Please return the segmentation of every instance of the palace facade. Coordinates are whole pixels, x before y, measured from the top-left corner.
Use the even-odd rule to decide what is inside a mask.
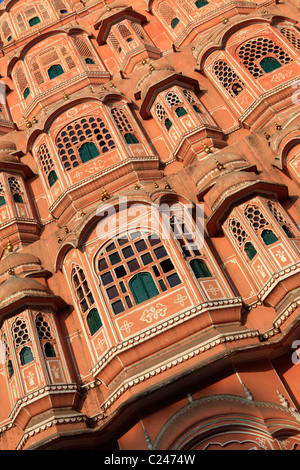
[[[300,3],[295,0],[137,0],[133,3],[126,0],[5,0],[0,5],[0,264],[0,450],[55,450],[66,449],[113,450],[243,450],[299,449],[300,442],[300,393],[298,348],[300,344],[300,138],[299,134],[300,98]]]

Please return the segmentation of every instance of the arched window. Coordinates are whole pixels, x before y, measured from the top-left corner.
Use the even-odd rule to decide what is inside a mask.
[[[30,94],[30,88],[28,87],[24,90],[23,95],[24,99],[26,99]]]
[[[18,180],[14,177],[9,177],[8,180],[10,190],[13,197],[13,201],[17,203],[23,203],[22,192],[20,184]]]
[[[230,219],[228,225],[231,234],[236,241],[239,247],[246,255],[250,261],[256,256],[257,252],[252,242],[250,241],[249,240],[249,236],[242,225],[239,220],[235,219]]]
[[[200,8],[208,4],[209,2],[206,0],[198,0],[195,2],[195,6],[198,8]]]
[[[87,322],[90,332],[91,335],[94,335],[102,326],[102,322],[97,309],[95,308],[94,308],[88,313],[87,318]]]
[[[87,312],[94,304],[94,299],[85,276],[83,269],[76,265],[72,270],[72,279],[73,285],[79,304],[80,308],[83,313]]]
[[[278,239],[272,230],[268,229],[262,231],[261,236],[265,244],[268,246],[278,241]]]
[[[287,52],[285,52],[283,48],[278,45],[270,39],[266,37],[260,37],[251,40],[241,46],[238,51],[238,54],[243,64],[256,79],[261,77],[266,73],[268,73],[285,64],[290,63],[292,59]]]
[[[143,302],[152,297],[168,290],[180,284],[181,281],[167,252],[158,235],[139,231],[134,231],[123,235],[106,245],[99,255],[97,261],[97,271],[101,284],[102,289],[109,303],[114,314],[119,314],[128,309]]]
[[[194,233],[193,228],[188,225],[177,213],[170,218],[170,226],[172,230],[174,237],[178,242],[180,246],[182,252],[184,256],[189,263],[192,270],[197,279],[212,277],[212,274],[206,263],[198,257],[202,256],[200,249],[199,243],[196,233]]]
[[[58,135],[56,141],[59,156],[62,162],[64,169],[68,171],[79,166],[82,161],[89,161],[90,159],[105,153],[116,147],[115,143],[106,125],[100,117],[87,116],[67,125]],[[84,143],[93,143],[93,145],[83,146]]]
[[[289,238],[296,238],[296,234],[297,232],[296,227],[291,224],[283,215],[277,204],[273,203],[274,202],[268,200],[267,205],[270,211],[273,215],[277,222],[281,227],[282,229]]]
[[[219,60],[214,63],[212,71],[224,88],[225,88],[232,98],[235,98],[243,90],[245,86],[241,79],[238,76],[234,70],[223,60]]]
[[[54,164],[47,146],[43,143],[39,148],[37,153],[42,170],[45,177],[46,177],[48,181],[49,187],[52,187],[58,179],[57,173],[54,169]]]
[[[139,141],[136,135],[136,133],[125,112],[125,111],[119,108],[112,108],[111,113],[116,124],[120,132],[128,144],[134,144],[139,143]]]
[[[51,358],[56,357],[56,354],[53,345],[50,343],[48,342],[44,344],[44,346],[45,356]]]
[[[260,62],[260,65],[263,70],[265,73],[269,73],[281,67],[282,65],[278,60],[273,57],[265,57],[267,58],[263,58]]]
[[[48,70],[48,75],[50,79],[53,79],[65,73],[61,65],[59,64],[53,64]]]
[[[41,22],[40,18],[36,16],[36,17],[30,19],[29,22],[29,26],[32,27]]]
[[[249,259],[250,260],[251,260],[256,256],[257,252],[255,248],[251,242],[246,242],[244,246],[244,250]]]
[[[173,125],[171,120],[168,118],[167,118],[164,123],[167,130],[169,131],[172,126]]]
[[[129,282],[129,287],[133,295],[135,302],[137,305],[147,300],[160,294],[151,274],[147,272],[144,273],[139,273],[132,278]]]
[[[244,215],[249,222],[252,227],[258,235],[260,235],[266,246],[269,246],[279,240],[269,226],[271,225],[259,206],[254,204],[248,204],[244,211]]]
[[[181,117],[187,114],[187,111],[182,107],[177,107],[175,111],[177,116],[180,117]]]
[[[203,278],[212,277],[212,276],[206,264],[203,260],[197,259],[190,261],[190,264],[195,275],[197,279]]]
[[[55,171],[56,170],[53,170],[49,173],[48,178],[48,182],[50,187],[52,187],[58,179],[58,177]]]
[[[158,9],[158,12],[162,19],[173,29],[175,29],[177,25],[178,25],[180,21],[172,7],[170,6],[168,2],[164,0],[165,1],[160,2]]]
[[[25,365],[33,361],[34,359],[32,351],[30,347],[26,346],[22,348],[20,352],[20,357],[21,365]]]
[[[85,142],[79,149],[79,153],[81,160],[83,163],[88,161],[99,156],[101,154],[100,153],[96,146],[93,142]]]

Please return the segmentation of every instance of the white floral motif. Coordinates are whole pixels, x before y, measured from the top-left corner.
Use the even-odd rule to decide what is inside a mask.
[[[133,323],[131,322],[127,322],[129,321],[125,320],[122,327],[120,328],[122,332],[123,331],[124,331],[125,329],[126,333],[130,333],[130,330],[133,325]]]
[[[149,309],[145,309],[140,320],[148,323],[152,323],[153,320],[157,320],[159,317],[163,317],[166,315],[167,307],[167,306],[161,304],[161,303],[157,303],[155,307],[154,306]]]
[[[279,260],[283,262],[287,261],[286,255],[285,254],[283,250],[277,250],[276,252],[276,256]]]
[[[27,376],[28,381],[30,386],[33,386],[35,383],[35,374],[33,372],[29,372]]]
[[[183,308],[185,301],[186,299],[187,301],[187,296],[183,296],[180,294],[178,294],[176,300],[175,299],[174,303],[179,303]]]
[[[61,378],[60,377],[60,371],[58,366],[53,365],[51,368],[52,374],[53,372],[53,377],[57,379]]]

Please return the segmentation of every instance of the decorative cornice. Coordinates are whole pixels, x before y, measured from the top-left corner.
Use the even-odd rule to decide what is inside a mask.
[[[236,298],[224,299],[213,301],[204,302],[193,308],[179,314],[176,314],[163,322],[152,326],[148,329],[123,341],[112,347],[107,351],[91,369],[90,372],[94,375],[98,374],[101,369],[106,366],[108,362],[117,355],[121,351],[126,350],[149,339],[158,334],[171,328],[176,324],[180,324],[192,318],[213,308],[229,308],[233,306],[242,306],[242,299],[235,297]]]
[[[80,387],[76,384],[65,384],[47,385],[20,398],[16,402],[9,415],[11,422],[13,423],[17,415],[22,408],[27,405],[35,401],[50,394],[60,394],[69,393],[80,392]]]

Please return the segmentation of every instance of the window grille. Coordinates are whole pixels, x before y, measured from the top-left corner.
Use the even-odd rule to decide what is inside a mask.
[[[264,75],[267,71],[267,64],[263,67],[260,63],[265,59],[272,59],[277,62],[279,66],[290,63],[292,60],[288,53],[283,50],[283,48],[278,45],[270,39],[265,37],[260,37],[251,40],[246,43],[239,48],[238,54],[243,64],[256,79]],[[273,69],[271,64],[270,71]],[[274,64],[275,67],[275,61]]]
[[[218,78],[219,81],[232,97],[234,98],[242,91],[245,86],[243,82],[236,73],[224,60],[219,60],[214,63],[213,70],[214,75]]]
[[[299,50],[300,48],[300,37],[297,35],[295,33],[292,29],[288,28],[282,28],[281,27],[280,32],[292,45],[295,49]]]
[[[180,284],[181,281],[171,260],[158,235],[142,231],[136,231],[124,234],[107,245],[100,254],[97,261],[97,273],[99,277],[103,291],[106,296],[112,310],[115,315],[119,314],[147,300]]]
[[[65,170],[68,171],[79,166],[82,161],[80,157],[80,150],[85,142],[93,142],[97,150],[91,157],[95,156],[102,155],[116,147],[115,143],[110,133],[105,124],[100,117],[86,117],[74,122],[70,124],[61,131],[57,137],[56,142],[58,149],[58,153]]]

